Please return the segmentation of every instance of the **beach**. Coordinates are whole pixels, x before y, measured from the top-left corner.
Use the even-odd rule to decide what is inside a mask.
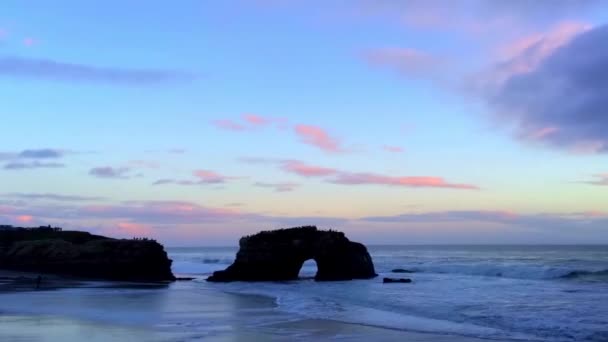
[[[386,341],[483,341],[478,339],[431,334],[426,334],[327,320],[303,318],[278,310],[274,298],[262,296],[226,293],[207,289],[196,289],[197,282],[180,282],[164,286],[122,283],[92,282],[77,282],[54,277],[52,288],[33,289],[29,290],[4,289],[0,294],[0,341],[61,341],[65,342],[88,341],[195,341],[200,340],[211,341],[322,340],[367,341],[371,340]],[[1,278],[28,277],[28,273],[4,272]]]
[[[209,283],[204,280],[211,272],[225,268],[234,258],[235,248],[168,248],[177,276],[193,276],[195,280],[166,283],[136,283],[75,280],[44,275],[40,289],[35,289],[36,274],[0,272],[0,341],[7,341],[188,341],[279,341],[308,340],[457,342],[510,341],[607,341],[607,283],[603,269],[608,259],[604,248],[496,247],[429,247],[370,246],[379,277],[374,279],[331,282],[316,282],[310,278],[317,271],[314,262],[305,263],[300,273],[302,280],[283,282],[255,282]],[[413,284],[381,284],[384,276],[411,277]],[[405,274],[390,273],[396,267],[406,268],[415,273]]]

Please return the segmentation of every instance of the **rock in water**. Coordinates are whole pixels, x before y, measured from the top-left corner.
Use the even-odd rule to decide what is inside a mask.
[[[411,279],[407,278],[383,278],[383,283],[411,283],[412,281]]]
[[[312,259],[316,261],[318,271],[315,277],[316,281],[330,281],[360,279],[368,279],[377,276],[371,257],[363,244],[352,242],[341,232],[319,230],[313,226],[264,231],[254,235],[241,238],[239,242],[239,249],[234,263],[224,270],[216,272],[206,280],[218,282],[239,281],[281,281],[297,279],[301,267],[306,260]]]
[[[416,271],[404,269],[398,268],[396,269],[391,270],[392,273],[413,273]]]
[[[49,228],[16,229],[0,230],[0,269],[5,269],[91,278],[113,280],[144,281],[172,281],[176,279],[171,271],[171,261],[164,250],[163,246],[154,240],[144,239],[138,239],[130,240],[109,238],[90,234],[86,232],[53,230]]]

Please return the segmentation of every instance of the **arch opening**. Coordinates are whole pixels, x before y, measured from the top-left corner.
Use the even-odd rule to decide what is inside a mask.
[[[312,258],[304,261],[299,271],[298,276],[299,279],[314,279],[318,271],[318,267],[317,262],[313,259]]]

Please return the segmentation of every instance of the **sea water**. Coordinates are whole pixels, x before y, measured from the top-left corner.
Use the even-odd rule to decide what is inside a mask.
[[[173,269],[176,274],[199,276],[198,287],[221,292],[262,295],[274,298],[280,310],[302,317],[333,320],[351,323],[411,331],[428,332],[494,339],[505,339],[539,341],[608,341],[608,247],[604,246],[369,246],[379,279],[336,282],[316,282],[309,278],[316,273],[316,265],[313,260],[306,263],[300,272],[301,281],[253,283],[206,283],[203,279],[214,271],[224,269],[234,260],[236,248],[169,248],[169,255],[174,260]],[[409,277],[414,281],[410,284],[383,284],[380,279],[384,277]],[[400,274],[390,273],[395,268],[406,269],[414,273]]]

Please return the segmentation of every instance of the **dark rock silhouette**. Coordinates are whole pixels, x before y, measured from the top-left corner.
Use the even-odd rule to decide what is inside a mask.
[[[164,250],[163,246],[154,240],[146,239],[129,240],[109,238],[90,234],[86,232],[72,231],[42,227],[43,228],[26,228],[4,229],[0,230],[0,269],[56,274],[98,279],[140,281],[171,281],[175,279],[171,271],[171,261]]]
[[[407,278],[383,278],[383,283],[411,283],[412,281],[411,279]]]
[[[239,242],[239,250],[236,256],[236,261],[225,270],[216,272],[206,280],[216,282],[239,281],[277,281],[294,280],[298,278],[299,271],[306,260],[312,259],[316,261],[318,271],[315,277],[315,281],[330,281],[372,278],[376,276],[372,260],[366,248],[363,244],[352,242],[341,232],[319,230],[313,226],[302,227],[269,231],[264,231],[254,235],[241,238]]]
[[[404,269],[398,268],[396,269],[391,270],[392,273],[415,273],[415,271],[411,270]]]

